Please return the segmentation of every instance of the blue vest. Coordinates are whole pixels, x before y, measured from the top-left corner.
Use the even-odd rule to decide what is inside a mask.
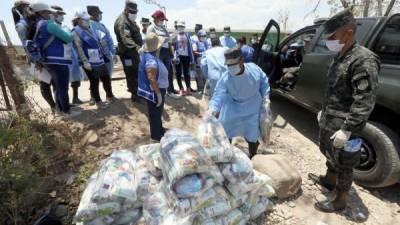
[[[138,96],[142,97],[146,99],[155,103],[156,103],[156,96],[153,90],[151,89],[150,82],[147,75],[146,68],[146,62],[151,59],[152,59],[156,60],[157,64],[157,68],[159,67],[157,58],[153,54],[146,52],[145,52],[140,55],[140,60],[138,76]],[[157,69],[156,81],[157,79],[158,81],[159,73],[159,69]]]
[[[84,30],[81,27],[77,26],[73,30],[78,34],[82,41],[82,46],[84,53],[92,67],[97,67],[102,65],[105,63],[104,59],[104,55],[100,45],[100,40],[92,29],[89,29],[89,32]]]
[[[48,20],[40,20],[37,24],[38,28],[38,32],[36,37],[36,41],[39,45],[44,58],[42,63],[47,64],[70,65],[72,63],[71,54],[71,50],[70,46],[69,46],[59,39],[55,37],[49,46],[44,50],[44,46],[53,35],[49,33],[47,29],[48,25]]]

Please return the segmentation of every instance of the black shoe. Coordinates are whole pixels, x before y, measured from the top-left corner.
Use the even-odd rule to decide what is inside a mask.
[[[332,200],[328,200],[320,202],[315,203],[315,208],[320,211],[328,213],[339,212],[345,210],[347,204],[348,192],[337,192],[335,198]]]
[[[92,106],[96,104],[96,102],[94,98],[91,98],[89,102],[89,106],[90,105]]]
[[[308,176],[309,179],[313,181],[317,184],[325,188],[330,191],[333,191],[335,188],[336,182],[336,178],[332,176],[334,176],[335,175],[319,176],[318,175],[311,173],[309,173]]]
[[[84,103],[78,98],[74,98],[76,99],[73,99],[72,104],[76,105],[80,105]]]
[[[197,93],[195,92],[199,91],[192,88],[190,88],[190,91],[193,93]]]

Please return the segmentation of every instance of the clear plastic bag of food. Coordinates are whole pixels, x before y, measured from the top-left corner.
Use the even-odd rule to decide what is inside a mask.
[[[138,152],[141,157],[145,160],[146,164],[147,167],[152,174],[157,177],[162,177],[162,173],[160,165],[160,153],[161,145],[158,143],[154,144],[146,145],[138,147]]]
[[[211,205],[214,201],[215,197],[216,199],[217,194],[213,188],[208,189],[199,196],[191,198],[177,198],[177,196],[168,187],[164,187],[164,192],[167,198],[169,203],[173,206],[174,212],[175,212],[179,215],[183,216],[187,216],[192,214]]]
[[[99,174],[95,173],[88,180],[88,184],[84,191],[82,195],[81,200],[76,213],[73,219],[74,223],[83,222],[89,222],[98,218],[100,218],[99,221],[103,219],[103,217],[107,216],[120,211],[121,207],[120,203],[116,202],[110,202],[102,204],[99,204],[92,202],[92,197],[95,191],[95,183],[97,175]]]
[[[167,225],[171,224],[184,225],[191,225],[192,223],[191,216],[185,217],[181,217],[175,214],[174,213],[167,203],[167,199],[163,192],[158,192],[153,194],[146,197],[143,206],[143,215],[147,225]]]
[[[241,182],[246,180],[250,177],[254,175],[253,170],[252,163],[250,159],[248,158],[246,154],[239,149],[235,147],[233,147],[234,154],[235,156],[233,161],[229,163],[225,163],[219,164],[219,168],[220,168],[222,174],[226,180],[233,184]]]
[[[115,221],[111,224],[116,225],[122,225],[131,224],[135,224],[139,221],[142,216],[142,211],[141,209],[133,208],[134,209],[130,209],[122,213],[117,214],[113,216],[115,219]]]
[[[219,120],[210,114],[206,114],[203,118],[203,122],[199,125],[197,133],[197,137],[201,145],[205,148],[207,153],[211,158],[215,162],[232,162],[234,154],[231,148],[231,145],[223,127]]]
[[[238,209],[236,209],[232,211],[224,218],[225,225],[237,225],[242,222],[242,217],[244,217],[243,213]]]
[[[149,194],[155,193],[156,192],[160,190],[161,181],[156,177],[148,170],[147,165],[144,161],[145,160],[139,160],[137,163],[136,168],[134,173],[135,179],[135,181],[137,185],[137,199],[140,205],[143,203],[145,197]]]
[[[137,200],[137,183],[134,178],[134,166],[129,159],[122,159],[118,157],[111,157],[104,162],[100,170],[97,178],[95,182],[95,189],[94,193],[92,197],[93,202],[99,203],[112,202],[114,201],[119,202],[128,202],[134,204]]]
[[[260,113],[260,137],[259,139],[262,144],[266,146],[268,146],[270,143],[270,138],[274,120],[273,117],[272,112],[270,108],[270,103],[268,99],[268,101],[264,100],[264,102],[261,106]]]
[[[260,198],[259,196],[255,204],[253,204],[247,203],[242,206],[241,207],[240,209],[244,214],[249,215],[252,220],[257,218],[267,211],[267,210],[271,210],[273,206],[272,202],[266,197],[261,196]]]
[[[188,175],[207,173],[218,170],[215,164],[200,145],[196,138],[195,138],[189,133],[178,129],[174,129],[167,132],[161,142],[161,166],[164,176],[165,181],[172,185],[182,178]]]
[[[257,191],[257,195],[262,196],[269,197],[267,198],[273,197],[276,195],[275,191],[272,185],[272,179],[267,175],[254,170],[254,174],[253,178],[252,183],[255,184],[253,190]]]

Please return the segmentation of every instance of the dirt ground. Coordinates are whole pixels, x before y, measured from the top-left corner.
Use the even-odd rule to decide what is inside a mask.
[[[307,179],[307,172],[321,173],[325,172],[325,158],[319,153],[317,136],[318,130],[315,115],[299,107],[280,97],[273,97],[272,102],[272,109],[276,118],[272,136],[273,143],[265,152],[273,152],[286,156],[293,165],[301,174],[303,179],[302,190],[298,195],[286,201],[277,201],[273,211],[264,216],[257,224],[308,225],[333,225],[354,224],[383,225],[400,224],[400,185],[379,189],[367,189],[354,185],[351,194],[350,205],[344,213],[336,214],[327,214],[318,212],[314,208],[315,201],[322,198],[322,190]],[[66,122],[58,119],[60,123],[67,123],[75,135],[74,146],[69,156],[77,159],[65,168],[66,174],[72,175],[73,181],[66,184],[63,192],[52,197],[69,205],[69,218],[73,215],[79,202],[80,196],[84,188],[84,181],[114,149],[134,148],[139,145],[149,142],[149,128],[146,116],[147,109],[145,104],[133,104],[129,99],[130,95],[127,91],[125,80],[113,80],[113,91],[119,100],[113,103],[109,108],[97,111],[94,107],[84,104],[79,107],[83,114]],[[166,128],[180,128],[194,132],[206,107],[206,103],[202,101],[199,94],[178,99],[167,98],[163,120]],[[49,112],[37,86],[28,89],[28,95],[32,95],[37,100],[39,105]],[[80,89],[80,98],[85,101],[89,101],[89,83],[85,81]],[[122,77],[122,71],[115,73],[113,77]],[[241,140],[235,142],[240,146],[244,146]],[[101,95],[105,99],[105,94],[102,90]]]

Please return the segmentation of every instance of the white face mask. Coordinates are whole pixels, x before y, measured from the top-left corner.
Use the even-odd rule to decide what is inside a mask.
[[[64,19],[64,16],[62,15],[60,15],[56,17],[55,19],[58,23],[62,24],[60,23],[63,23]]]
[[[156,25],[160,27],[163,26],[163,22],[161,21],[157,22]]]
[[[90,26],[90,22],[87,20],[82,20],[81,25],[82,27],[88,29]]]
[[[50,20],[55,20],[55,18],[53,14],[50,14],[49,17]]]
[[[100,14],[97,16],[97,20],[100,22],[102,19],[102,14]]]
[[[325,42],[328,49],[333,52],[337,53],[341,52],[344,46],[344,44],[340,44],[339,40],[326,40]]]
[[[230,33],[224,33],[225,38],[226,37],[230,37]]]
[[[185,28],[183,27],[178,27],[177,30],[179,32],[184,32],[185,30]]]
[[[203,42],[207,39],[204,37],[200,37],[200,41]]]
[[[240,73],[241,69],[240,64],[235,64],[237,65],[228,66],[228,70],[230,75],[233,76],[238,75]]]
[[[137,14],[133,14],[129,13],[128,15],[128,19],[132,22],[136,22],[135,21],[137,17]]]
[[[257,40],[256,39],[252,39],[251,42],[253,44],[257,43]]]

